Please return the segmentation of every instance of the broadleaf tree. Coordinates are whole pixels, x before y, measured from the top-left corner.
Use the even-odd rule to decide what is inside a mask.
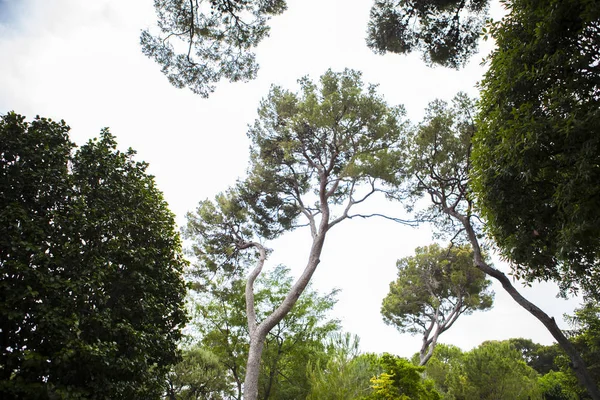
[[[178,360],[177,343],[186,320],[183,304],[186,290],[181,274],[185,265],[173,216],[151,176],[146,173],[147,164],[134,161],[134,151],[119,152],[114,138],[107,130],[75,151],[68,137],[69,128],[65,123],[39,117],[30,122],[16,113],[9,113],[0,119],[0,395],[4,398],[160,398],[166,371]]]
[[[582,358],[558,326],[555,320],[519,293],[510,280],[503,272],[495,268],[486,261],[480,240],[483,234],[484,227],[477,213],[475,201],[471,191],[471,161],[470,157],[472,138],[476,130],[474,120],[475,114],[473,102],[465,94],[458,94],[450,105],[443,101],[433,101],[428,108],[424,119],[411,136],[407,145],[406,166],[400,172],[413,176],[405,186],[400,186],[399,191],[403,197],[408,193],[415,202],[426,195],[430,200],[430,206],[417,212],[420,219],[432,221],[437,229],[459,242],[466,241],[473,249],[474,265],[489,276],[497,280],[503,288],[515,301],[543,324],[570,358],[572,367],[580,382],[594,399],[600,398],[597,386],[591,377]]]
[[[307,78],[300,79],[301,91],[296,93],[274,86],[259,107],[258,118],[248,131],[251,142],[251,158],[248,176],[224,194],[217,196],[216,202],[204,201],[190,220],[190,228],[196,238],[200,264],[210,268],[239,268],[241,263],[255,263],[248,275],[245,294],[247,319],[250,336],[250,347],[244,386],[244,399],[253,400],[257,397],[261,355],[267,334],[288,314],[308,284],[319,263],[327,233],[336,225],[355,216],[350,209],[378,192],[381,178],[391,179],[393,174],[389,167],[399,156],[395,149],[404,130],[401,121],[403,108],[388,106],[372,85],[365,88],[358,72],[346,70],[340,73],[326,71],[317,85]],[[261,321],[257,320],[254,292],[254,283],[261,272],[268,255],[265,241],[303,224],[307,226],[311,241],[306,266],[280,305]]]
[[[419,365],[425,365],[432,355],[440,335],[449,329],[461,315],[471,313],[476,310],[487,310],[493,306],[493,293],[487,290],[492,283],[486,278],[486,274],[473,265],[473,251],[467,246],[452,246],[445,248],[434,244],[429,246],[415,249],[415,256],[405,257],[397,262],[398,276],[396,280],[390,283],[390,290],[383,301],[381,311],[385,322],[396,327],[399,331],[422,335],[422,344],[419,354]]]
[[[258,68],[252,48],[268,35],[269,27],[267,23],[270,17],[282,13],[287,7],[285,0],[155,0],[154,5],[157,16],[157,27],[142,31],[140,40],[143,53],[158,63],[170,82],[178,88],[188,87],[195,93],[205,97],[214,91],[215,84],[224,78],[234,81],[254,79]]]
[[[600,298],[600,185],[600,134],[600,67],[600,4],[594,1],[582,0],[541,2],[514,0],[509,3],[509,13],[490,30],[498,46],[489,57],[489,67],[482,82],[478,132],[475,137],[473,156],[475,190],[488,230],[505,258],[510,260],[517,275],[529,281],[550,280],[556,281],[564,292],[581,289],[589,296]]]

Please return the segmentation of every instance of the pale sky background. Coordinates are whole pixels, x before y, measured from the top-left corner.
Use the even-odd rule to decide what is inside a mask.
[[[185,223],[185,213],[194,209],[198,202],[226,189],[245,173],[248,159],[247,125],[254,121],[260,99],[267,95],[270,85],[277,84],[289,89],[297,89],[296,80],[306,74],[316,79],[329,68],[339,71],[347,67],[362,71],[364,82],[377,83],[389,104],[405,104],[410,120],[418,122],[427,103],[437,98],[449,100],[460,90],[476,96],[476,85],[484,70],[480,65],[481,55],[475,56],[467,67],[459,71],[426,67],[418,56],[376,55],[367,48],[364,40],[371,0],[288,0],[288,11],[272,20],[271,36],[259,45],[256,55],[261,66],[257,79],[248,83],[221,83],[209,99],[203,99],[186,89],[176,89],[170,85],[157,64],[142,55],[139,44],[139,32],[155,22],[153,0],[0,0],[0,115],[12,110],[31,119],[37,115],[65,121],[71,126],[71,138],[80,145],[106,127],[117,137],[120,149],[131,147],[138,151],[138,159],[150,163],[149,171],[154,175],[179,223]],[[420,338],[403,335],[383,323],[379,311],[390,282],[396,278],[396,259],[412,254],[415,247],[432,243],[431,231],[426,228],[413,229],[383,220],[351,220],[337,226],[329,234],[320,264],[313,278],[313,286],[321,292],[342,288],[333,316],[341,319],[344,330],[360,335],[362,351],[387,352],[409,357],[420,349]],[[439,340],[468,350],[486,340],[500,340],[525,336],[545,345],[554,341],[542,324],[521,308],[495,283],[495,307],[490,311],[461,317]],[[308,256],[310,236],[307,230],[300,230],[267,245],[275,250],[269,264],[286,263],[296,275],[303,269]],[[537,283],[533,289],[516,284],[524,295],[558,321],[578,305],[578,300],[556,299],[557,286]],[[399,204],[377,203],[378,211],[398,215],[403,212]],[[497,263],[497,267],[507,271],[507,266]]]

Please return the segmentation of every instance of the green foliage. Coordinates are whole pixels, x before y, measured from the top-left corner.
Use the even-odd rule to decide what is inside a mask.
[[[581,308],[575,310],[574,316],[566,316],[573,327],[570,340],[581,355],[587,367],[592,379],[598,384],[600,383],[600,307],[598,303],[594,301],[586,302]],[[565,374],[566,378],[561,380],[561,387],[567,391],[576,393],[583,398],[588,398],[584,388],[580,387],[575,376],[570,367],[568,358],[561,356],[556,359],[560,372]]]
[[[370,379],[379,373],[379,368],[377,364],[377,356],[371,354],[359,355],[359,338],[348,333],[344,334],[331,334],[327,348],[327,357],[326,362],[317,361],[308,365],[307,372],[310,385],[308,400],[351,400],[363,398],[371,393]]]
[[[439,343],[436,346],[431,357],[425,366],[424,375],[433,381],[435,389],[442,395],[442,398],[448,398],[447,394],[450,392],[450,381],[448,378],[454,370],[460,369],[463,359],[463,352],[456,346]],[[420,359],[419,354],[415,354],[412,361],[416,364]]]
[[[599,294],[600,215],[597,211],[600,205],[600,150],[600,112],[598,54],[600,50],[600,3],[588,0],[548,1],[515,0],[508,3],[510,12],[503,20],[492,27],[491,33],[498,46],[489,58],[489,69],[482,83],[479,126],[474,143],[473,162],[475,182],[474,189],[490,232],[505,257],[512,262],[516,276],[530,280],[556,280],[564,291],[581,287],[596,298]]]
[[[320,295],[309,288],[301,296],[290,312],[267,336],[261,362],[261,376],[259,380],[259,398],[270,399],[305,399],[309,390],[309,384],[307,376],[307,367],[309,363],[325,359],[324,344],[325,338],[332,333],[340,329],[339,320],[330,320],[326,317],[337,301],[336,296],[337,290],[325,295]],[[259,306],[259,317],[270,314],[279,305],[290,290],[292,285],[292,280],[287,269],[278,267],[263,281],[259,281],[259,289],[256,294],[256,299]]]
[[[328,346],[328,361],[324,364],[316,363],[309,366],[308,371],[311,389],[308,400],[349,400],[406,399],[437,400],[441,397],[433,387],[435,383],[429,379],[423,379],[421,374],[425,368],[416,366],[406,359],[391,355],[386,353],[380,356],[373,354],[359,354],[358,346],[359,342],[357,337],[353,337],[349,334],[339,335],[333,335]]]
[[[423,335],[423,343],[420,354],[420,365],[425,364],[431,355],[439,336],[451,327],[461,314],[469,314],[476,310],[486,310],[492,307],[494,293],[487,290],[491,283],[483,272],[473,266],[473,253],[468,246],[452,246],[442,249],[437,243],[427,247],[417,248],[414,256],[403,258],[397,262],[398,279],[390,284],[390,291],[383,301],[381,312],[386,323],[395,326],[399,331]]]
[[[142,33],[140,40],[143,53],[157,62],[171,83],[178,88],[189,87],[193,92],[205,97],[215,90],[214,84],[224,78],[233,81],[254,79],[258,68],[252,48],[268,35],[269,29],[267,23],[271,16],[282,13],[286,8],[286,0],[155,0],[154,4],[157,15],[157,34],[145,29]]]
[[[223,365],[219,360],[218,357],[208,350],[200,347],[195,347],[184,351],[182,361],[173,367],[167,376],[167,387],[165,399],[174,400],[222,400],[228,398],[231,393],[231,387],[226,377],[226,371]]]
[[[197,319],[194,320],[194,324],[197,328],[201,338],[201,345],[216,355],[221,363],[225,366],[227,373],[224,379],[231,385],[235,386],[237,390],[237,399],[241,399],[242,393],[242,385],[245,373],[245,363],[248,353],[248,339],[247,320],[245,315],[244,282],[237,280],[232,283],[230,288],[224,283],[217,279],[216,285],[223,284],[219,290],[214,289],[210,292],[206,292],[195,302]]]
[[[561,367],[550,360],[550,369],[546,362],[544,349],[551,349],[553,354],[558,352],[557,346],[543,346],[526,339],[518,338],[500,342],[486,342],[474,350],[464,353],[457,347],[439,344],[425,367],[425,375],[434,381],[436,389],[442,394],[442,398],[450,400],[469,399],[499,399],[538,398],[564,400],[578,399],[585,391],[578,387],[577,379],[569,368],[565,365],[562,372],[557,370]],[[530,366],[540,366],[546,370],[541,375],[524,365],[524,361]],[[559,358],[564,359],[562,352]],[[418,354],[414,357],[418,361]]]
[[[259,399],[305,399],[309,389],[307,374],[307,365],[326,359],[324,340],[331,333],[339,329],[338,320],[328,320],[327,315],[336,302],[336,291],[323,296],[310,289],[305,291],[289,314],[268,334],[263,352],[259,383]],[[197,305],[198,316],[197,327],[200,333],[202,345],[216,355],[226,368],[228,377],[221,377],[235,386],[240,387],[244,379],[249,340],[246,321],[243,282],[238,280],[233,283],[230,289],[214,290],[208,301],[200,301]],[[287,268],[280,266],[260,278],[257,284],[255,299],[257,306],[257,319],[263,319],[277,307],[291,288],[292,279]]]
[[[485,274],[474,267],[472,251],[467,246],[452,246],[445,249],[435,244],[429,246],[417,248],[414,255],[397,261],[398,279],[390,284],[390,291],[383,301],[382,312],[386,323],[396,326],[401,332],[424,333],[433,323],[444,327],[456,313],[454,320],[461,314],[469,314],[476,310],[486,310],[492,306],[493,294],[486,290],[492,282],[487,280]]]
[[[379,357],[378,362],[383,372],[377,376],[371,379],[373,393],[366,399],[380,400],[407,400],[411,399],[420,400],[437,400],[441,398],[439,393],[435,390],[433,381],[427,379],[423,380],[421,374],[425,368],[416,366],[406,359],[395,356],[386,353]]]
[[[115,139],[107,130],[103,130],[99,139],[90,141],[73,154],[66,124],[38,117],[29,124],[22,116],[10,113],[0,119],[0,294],[1,335],[0,358],[0,393],[7,398],[88,398],[92,399],[159,398],[163,387],[163,378],[170,365],[177,361],[176,343],[181,336],[180,331],[186,320],[182,305],[186,290],[181,276],[184,265],[174,219],[152,177],[146,174],[146,164],[133,161],[133,149],[123,153],[117,150]]]
[[[238,190],[232,189],[227,192],[217,195],[214,201],[206,200],[200,202],[195,213],[187,213],[187,224],[184,230],[184,237],[191,240],[191,251],[196,260],[194,269],[190,271],[190,280],[196,285],[196,289],[210,281],[215,274],[239,277],[245,270],[248,264],[255,258],[253,254],[248,254],[244,245],[252,240],[255,230],[250,223],[247,209],[240,199]],[[223,285],[223,281],[216,284]]]
[[[431,206],[415,213],[419,220],[432,222],[436,227],[440,236],[448,236],[459,242],[465,238],[460,235],[464,227],[458,220],[464,217],[474,229],[480,229],[474,214],[473,201],[469,195],[469,183],[471,140],[475,130],[473,118],[475,114],[474,102],[465,93],[458,93],[450,104],[444,101],[438,100],[431,102],[426,110],[424,119],[409,136],[405,156],[408,162],[403,171],[410,178],[405,188],[400,189],[401,197],[406,192],[409,198],[409,208],[426,194],[431,198]]]
[[[522,354],[523,359],[526,363],[540,374],[544,375],[552,371],[558,371],[559,368],[554,360],[559,356],[563,357],[564,353],[557,344],[545,346],[535,343],[531,339],[513,338],[507,341]]]
[[[520,353],[508,342],[498,342],[485,342],[478,347],[464,354],[458,368],[452,368],[446,379],[448,386],[448,394],[456,399],[474,400],[497,399],[515,400],[520,399],[540,399],[541,397],[537,384],[538,374],[524,362]]]
[[[456,68],[464,65],[477,50],[478,39],[483,30],[489,0],[376,0],[371,10],[368,31],[367,43],[370,48],[379,53],[391,52],[401,54],[422,51],[424,60],[429,64],[436,64]]]
[[[550,371],[550,372],[538,378],[538,382],[542,395],[545,400],[577,400],[581,398],[576,392],[572,390],[572,387],[578,385],[575,377],[564,372],[558,371]]]

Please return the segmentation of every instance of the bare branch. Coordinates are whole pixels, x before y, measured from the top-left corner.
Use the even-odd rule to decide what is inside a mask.
[[[360,214],[348,215],[348,219],[357,218],[362,218],[366,219],[367,218],[378,217],[393,221],[399,223],[413,227],[417,227],[421,221],[417,220],[405,220],[400,218],[392,217],[382,214],[376,213],[373,213],[369,214]]]

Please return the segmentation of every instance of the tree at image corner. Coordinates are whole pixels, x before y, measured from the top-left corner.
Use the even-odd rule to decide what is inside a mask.
[[[179,359],[176,345],[186,320],[183,305],[186,288],[182,279],[183,259],[173,217],[154,181],[146,172],[147,164],[133,161],[134,151],[117,151],[115,139],[107,130],[75,151],[75,146],[68,138],[69,127],[65,123],[38,117],[30,122],[16,113],[9,113],[0,119],[0,326],[0,398],[113,398],[159,398],[162,393],[165,373]]]
[[[473,188],[489,232],[505,258],[510,261],[517,276],[528,281],[551,280],[557,282],[564,293],[581,289],[585,295],[600,299],[600,184],[600,67],[600,2],[584,0],[560,1],[535,1],[516,0],[509,2],[508,16],[491,27],[490,33],[498,45],[488,59],[489,67],[482,82],[478,130],[473,141]]]
[[[358,215],[351,213],[352,208],[380,191],[381,178],[394,179],[389,167],[400,157],[396,147],[404,130],[400,120],[404,113],[402,107],[391,107],[377,94],[376,86],[363,86],[360,73],[350,70],[338,73],[328,70],[316,84],[306,77],[300,80],[300,92],[296,93],[274,86],[259,107],[257,121],[250,128],[251,152],[248,176],[234,187],[210,201],[201,202],[196,213],[189,215],[188,232],[195,242],[195,251],[202,274],[217,270],[235,271],[241,268],[251,267],[246,286],[246,312],[250,337],[250,349],[244,388],[244,398],[251,400],[257,397],[260,359],[267,334],[288,314],[308,284],[319,263],[327,233],[335,226]],[[306,267],[280,305],[261,321],[257,321],[253,286],[263,267],[269,253],[264,242],[303,225],[313,241],[307,252]]]
[[[420,51],[425,62],[430,65],[439,65],[447,67],[458,68],[462,66],[477,52],[479,39],[483,31],[487,15],[489,0],[376,0],[371,8],[367,34],[367,44],[373,51],[383,54],[389,52],[399,54],[408,54],[416,51]]]

